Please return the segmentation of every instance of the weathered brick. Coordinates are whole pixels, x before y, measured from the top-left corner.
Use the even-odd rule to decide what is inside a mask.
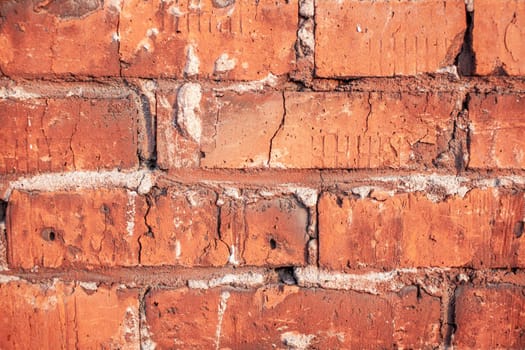
[[[456,108],[455,98],[449,94],[426,94],[421,95],[377,93],[287,93],[285,97],[286,115],[282,126],[273,138],[270,163],[270,167],[291,168],[409,168],[419,163],[430,165],[439,154],[447,149],[452,130],[451,114]]]
[[[179,77],[197,75],[204,77],[211,76],[243,80],[256,79],[264,77],[271,73],[278,75],[290,72],[294,65],[295,55],[294,47],[296,36],[298,17],[298,0],[226,1],[205,0],[201,1],[182,1],[169,4],[159,0],[148,2],[134,0],[124,2],[120,20],[121,43],[120,48],[121,57],[124,62],[123,74],[130,76],[153,77]]]
[[[111,1],[105,2],[99,0],[81,1],[61,0],[63,1],[3,1],[0,7],[0,71],[9,76],[24,76],[31,77],[80,75],[81,76],[115,76],[120,74],[117,29],[119,18],[118,10]]]
[[[466,28],[465,4],[463,0],[433,0],[413,1],[405,0],[397,1],[379,0],[326,0],[316,2],[315,14],[316,30],[315,67],[317,76],[324,77],[377,76],[409,75],[427,72],[434,72],[443,67],[452,65],[460,50]]]
[[[309,238],[307,233],[308,217],[308,211],[292,197],[286,198],[260,199],[253,203],[242,201],[230,201],[221,207],[221,237],[232,248],[231,262],[248,265],[267,266],[284,266],[288,265],[301,266],[306,264],[306,252],[307,242]]]
[[[469,103],[470,156],[469,167],[474,168],[516,168],[521,169],[525,168],[525,140],[523,136],[525,131],[525,121],[522,116],[525,109],[525,97],[518,95],[508,95],[490,94],[485,96],[477,95],[472,96]]]
[[[253,292],[228,289],[217,289],[202,291],[186,289],[153,291],[146,296],[146,317],[152,339],[160,348],[179,347],[189,347],[198,349],[217,348],[364,348],[404,348],[430,348],[439,344],[440,310],[439,299],[425,295],[418,300],[416,287],[405,288],[401,293],[378,296],[353,292],[330,291],[319,289],[303,289],[293,286],[269,286]],[[403,332],[412,332],[408,337]]]
[[[471,191],[463,198],[457,196],[435,203],[430,200],[422,193],[411,193],[397,194],[384,200],[342,198],[330,193],[322,194],[319,205],[319,226],[320,266],[327,268],[341,270],[368,266],[376,268],[415,267],[427,267],[431,266],[446,267],[471,266],[476,267],[523,267],[525,263],[521,234],[522,222],[525,212],[525,201],[523,193],[501,193],[496,190],[476,190]]]
[[[500,1],[486,0],[475,0],[475,24],[473,27],[473,50],[475,54],[476,73],[482,75],[496,74],[521,75],[525,75],[525,47],[524,43],[525,37],[525,2],[518,0],[504,0]]]
[[[105,266],[129,266],[138,264],[138,238],[141,233],[146,232],[144,225],[145,199],[134,192],[118,189],[100,189],[75,192],[30,193],[14,191],[9,200],[7,211],[8,259],[11,267],[31,268],[35,266],[50,267],[78,266],[82,267]]]
[[[457,329],[453,338],[453,346],[458,348],[473,349],[520,349],[525,348],[525,334],[523,330],[525,326],[525,298],[522,287],[507,285],[492,285],[487,287],[460,287],[456,293],[455,312]]]
[[[304,265],[308,236],[306,232],[308,213],[294,198],[259,199],[255,201],[249,201],[239,194],[238,198],[218,198],[216,193],[207,189],[172,187],[162,190],[153,200],[145,221],[152,233],[140,237],[141,248],[141,264],[146,265],[219,266],[230,265],[270,266]]]
[[[138,166],[137,149],[137,129],[136,125],[137,109],[129,99],[86,99],[67,98],[63,99],[0,100],[0,122],[5,130],[10,130],[0,134],[0,147],[2,151],[0,158],[0,174],[19,173],[55,172],[77,170],[92,170],[118,168],[132,168]]]
[[[147,214],[146,221],[151,233],[140,238],[141,248],[141,264],[146,265],[171,265],[194,266],[222,266],[227,264],[229,255],[229,248],[221,239],[218,229],[219,210],[216,204],[217,196],[213,191],[202,189],[191,189],[174,187],[162,191],[152,200],[153,202]]]
[[[250,93],[238,94],[234,92],[223,92],[215,94],[208,90],[201,91],[200,85],[191,84],[190,89],[182,90],[186,85],[174,93],[159,93],[157,145],[159,167],[167,169],[182,167],[231,168],[264,167],[268,166],[268,161],[271,138],[279,127],[284,113],[282,93],[270,93],[262,94]],[[188,131],[185,122],[188,118],[200,127]],[[185,101],[196,101],[191,103],[185,103]]]
[[[0,316],[0,325],[2,332],[0,339],[0,349],[71,349],[75,348],[90,349],[137,349],[139,345],[139,311],[138,292],[129,290],[120,290],[113,288],[99,287],[95,290],[82,288],[81,284],[56,282],[51,285],[32,285],[22,280],[0,284],[0,305],[2,312]]]

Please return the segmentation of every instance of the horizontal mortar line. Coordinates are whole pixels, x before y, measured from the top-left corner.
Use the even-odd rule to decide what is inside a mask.
[[[121,171],[115,169],[104,171],[81,171],[50,173],[39,174],[32,176],[24,176],[17,178],[7,177],[4,181],[0,176],[0,183],[4,182],[8,183],[7,188],[3,197],[7,200],[13,190],[34,191],[41,191],[46,192],[75,189],[91,189],[113,187],[119,187],[131,189],[143,194],[150,192],[153,181],[153,172],[146,170],[138,170],[129,172]]]
[[[161,288],[177,288],[188,287],[194,289],[206,289],[218,287],[257,288],[267,285],[281,283],[277,268],[243,267],[192,267],[161,266],[157,267],[117,267],[88,270],[78,270],[42,268],[34,272],[23,270],[8,270],[0,272],[0,284],[23,280],[33,283],[45,283],[58,280],[66,282],[92,282],[105,285],[119,284],[132,288],[155,286]],[[473,284],[510,284],[525,287],[525,269],[485,269],[478,270],[470,268],[453,267],[447,268],[402,268],[383,271],[357,271],[341,272],[321,269],[314,266],[294,267],[294,276],[299,287],[357,291],[378,294],[380,290],[398,291],[407,286],[418,285],[436,293],[447,285],[436,276],[446,277],[450,282],[462,275],[463,283],[473,283],[468,276],[474,274],[484,276],[484,280]],[[513,274],[516,278],[503,278],[509,273]]]
[[[50,173],[17,177],[10,175],[0,177],[0,183],[5,187],[3,198],[8,199],[13,190],[49,192],[53,191],[107,188],[126,188],[142,194],[148,193],[153,186],[190,185],[224,186],[241,188],[255,186],[279,188],[283,186],[292,185],[321,189],[337,185],[353,186],[378,185],[391,185],[395,187],[401,185],[400,189],[421,188],[423,184],[442,185],[446,187],[501,187],[525,185],[525,171],[500,170],[496,171],[467,171],[459,175],[444,171],[437,172],[409,170],[328,170],[308,169],[304,170],[292,169],[261,169],[257,170],[229,169],[206,170],[202,169],[179,169],[166,172],[161,171],[139,170],[128,172],[116,170],[101,171],[81,171]]]
[[[279,186],[289,184],[307,185],[319,187],[341,184],[393,183],[410,181],[413,177],[420,177],[430,182],[439,182],[452,181],[474,185],[479,182],[481,186],[493,187],[486,183],[502,179],[518,185],[525,184],[525,171],[521,170],[517,171],[513,170],[481,171],[470,170],[459,174],[452,173],[446,170],[407,170],[373,169],[340,170],[336,169],[263,169],[253,170],[231,169],[216,169],[212,170],[200,169],[178,169],[156,174],[157,184],[169,183],[196,184],[212,184],[234,186],[239,185],[244,186],[248,185],[263,186]]]
[[[114,78],[84,81],[28,79],[24,78],[19,80],[0,79],[0,98],[9,98],[16,99],[78,97],[95,98],[123,98],[135,93],[130,84],[140,85],[141,81],[154,81],[157,86],[155,90],[167,92],[174,92],[182,85],[189,82],[200,84],[206,89],[222,92],[232,91],[237,92],[278,91],[287,90],[291,91],[300,90],[304,93],[324,93],[331,92],[342,93],[352,91],[375,92],[469,92],[473,93],[491,91],[503,94],[520,93],[525,92],[525,77],[463,77],[458,80],[445,77],[429,75],[419,75],[415,77],[362,77],[351,79],[313,79],[317,83],[333,82],[327,90],[315,84],[313,90],[304,90],[302,85],[287,79],[283,76],[279,77],[270,75],[260,80],[242,81],[229,80],[215,81],[208,79],[197,79],[189,80],[175,79],[137,78],[133,77],[125,78]],[[498,90],[493,90],[496,85]]]
[[[73,270],[73,268],[40,268],[36,271],[17,269],[6,270],[0,272],[0,284],[21,279],[30,281],[43,282],[58,279],[64,281],[75,281],[96,282],[104,284],[112,284],[116,283],[133,286],[147,286],[152,285],[182,287],[187,285],[190,281],[198,285],[204,282],[213,283],[217,285],[260,285],[278,282],[278,276],[274,269],[259,267],[235,267],[231,266],[221,267],[191,267],[169,266],[160,266],[114,267],[96,268],[85,270]]]

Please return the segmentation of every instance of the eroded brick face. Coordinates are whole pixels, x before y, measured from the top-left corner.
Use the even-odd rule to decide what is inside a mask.
[[[464,1],[460,0],[445,1],[441,0],[430,0],[415,2],[406,0],[398,1],[327,0],[315,2],[316,37],[315,66],[317,76],[325,77],[379,76],[410,75],[426,72],[435,72],[439,69],[454,64],[454,59],[460,51],[466,26]]]
[[[523,45],[525,13],[525,5],[522,1],[516,0],[509,0],[496,2],[488,0],[480,0],[475,2],[475,24],[473,28],[473,49],[476,55],[476,73],[482,75],[492,75],[490,74],[519,76],[525,74],[525,46]],[[491,32],[491,36],[486,34]]]
[[[20,349],[37,348],[41,349],[78,348],[137,349],[140,343],[139,324],[139,307],[136,291],[122,290],[100,286],[94,290],[85,288],[80,285],[72,283],[55,282],[51,284],[31,284],[22,280],[0,284],[1,307],[3,311],[0,317],[0,324],[2,328],[2,335],[0,339],[0,346],[4,349]]]
[[[2,72],[9,76],[40,77],[67,76],[114,76],[119,74],[119,48],[117,28],[119,20],[118,10],[112,2],[94,1],[85,1],[81,2],[67,0],[63,1],[39,1],[3,2],[0,6],[0,14],[3,19],[0,23],[0,67]],[[95,29],[98,35],[92,34]]]
[[[0,121],[7,132],[2,132],[0,136],[0,145],[3,151],[0,157],[0,174],[15,174],[38,173],[82,170],[123,169],[135,168],[138,164],[137,151],[137,111],[133,102],[129,99],[88,99],[67,98],[63,99],[37,99],[24,101],[8,100],[0,100]]]
[[[123,5],[120,20],[121,49],[121,59],[126,63],[122,73],[129,76],[150,77],[181,77],[198,75],[204,77],[215,77],[241,80],[260,79],[271,73],[275,75],[286,74],[292,70],[295,62],[294,48],[298,16],[298,0],[286,1],[282,0],[276,1],[264,0],[255,2],[250,0],[230,1],[178,1],[174,3],[167,3],[163,1],[126,1]]]
[[[471,152],[469,166],[473,168],[509,168],[520,169],[525,167],[525,140],[523,136],[525,125],[523,114],[525,110],[525,98],[521,95],[502,95],[490,94],[485,96],[477,95],[472,97],[469,104],[469,116],[471,120],[470,131],[471,138],[470,147]]]
[[[451,135],[452,128],[449,117],[455,108],[455,98],[448,94],[430,94],[424,95],[369,93],[291,93],[285,95],[286,115],[283,125],[276,134],[272,144],[270,167],[282,168],[405,168],[418,163],[428,164],[444,150]]]
[[[31,269],[35,266],[56,268],[61,267],[128,266],[137,264],[139,251],[138,238],[141,232],[147,232],[140,214],[145,212],[146,201],[134,192],[119,189],[110,190],[85,191],[74,193],[69,192],[55,193],[29,193],[15,191],[11,196],[7,213],[7,232],[9,241],[19,243],[10,245],[9,254],[10,267]]]
[[[525,344],[525,337],[522,331],[525,323],[525,316],[523,312],[523,308],[525,301],[522,288],[506,285],[497,285],[488,287],[462,287],[457,291],[456,304],[456,315],[458,330],[454,338],[454,345],[458,347],[471,348],[522,348]]]
[[[212,347],[295,347],[300,346],[317,348],[346,348],[366,346],[381,347],[401,346],[412,347],[431,347],[439,341],[439,301],[427,295],[417,300],[415,288],[409,288],[398,294],[391,294],[381,297],[349,292],[314,290],[304,290],[294,286],[288,287],[269,286],[250,292],[245,292],[228,289],[218,289],[199,291],[184,289],[153,292],[146,297],[146,316],[152,338],[160,347],[168,347],[172,344],[201,348]],[[413,332],[414,336],[404,336],[403,331]],[[410,310],[425,310],[421,314]]]
[[[319,205],[320,264],[325,267],[339,270],[364,267],[383,268],[436,266],[443,267],[451,266],[492,267],[519,267],[523,266],[521,233],[515,230],[520,227],[524,213],[524,193],[500,193],[495,190],[472,190],[463,198],[456,196],[441,202],[435,203],[423,194],[399,194],[377,200],[370,198],[359,199],[327,193],[322,196]]]

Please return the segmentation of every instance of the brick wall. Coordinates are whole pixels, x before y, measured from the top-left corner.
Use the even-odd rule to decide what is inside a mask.
[[[462,349],[525,348],[525,17],[525,0],[54,0],[0,1],[0,349],[224,349],[449,348]]]

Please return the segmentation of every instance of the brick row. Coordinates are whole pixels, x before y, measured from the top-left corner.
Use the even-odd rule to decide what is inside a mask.
[[[172,77],[197,76],[242,80],[259,79],[271,73],[277,75],[291,73],[295,68],[299,5],[297,0],[227,1],[201,0],[172,3],[159,0],[147,2],[135,1],[91,1],[80,4],[76,2],[47,3],[5,2],[0,6],[0,33],[0,69],[5,75],[30,77],[49,76],[105,76]],[[523,58],[523,34],[520,23],[525,15],[525,6],[521,0],[490,1],[482,0],[475,2],[475,24],[468,35],[466,7],[463,0],[431,0],[417,1],[328,0],[315,3],[315,74],[320,77],[385,76],[431,73],[454,64],[459,53],[468,46],[475,53],[473,73],[483,75],[498,74],[523,75],[525,68]],[[91,28],[97,28],[97,35],[92,35]]]
[[[351,292],[331,291],[319,289],[301,289],[295,286],[268,286],[254,291],[243,291],[228,289],[215,289],[200,291],[188,289],[152,291],[145,299],[146,318],[152,340],[161,348],[180,346],[202,349],[215,347],[220,348],[357,348],[363,347],[392,348],[435,348],[440,342],[440,299],[425,295],[418,299],[417,287],[407,287],[398,294],[392,293],[379,296]]]
[[[244,196],[219,198],[215,192],[200,188],[173,187],[159,190],[147,197],[122,189],[104,189],[61,192],[29,192],[13,191],[7,209],[8,258],[10,267],[30,269],[36,266],[56,268],[65,267],[142,266],[176,265],[181,266],[224,266],[228,264],[261,266],[306,265],[308,212],[293,196],[287,196],[249,200]]]
[[[298,0],[226,1],[208,0],[167,2],[159,0],[146,2],[138,1],[89,1],[80,3],[73,1],[51,2],[4,2],[0,7],[0,17],[4,19],[0,24],[0,67],[5,75],[33,77],[46,76],[113,76],[156,77],[212,76],[221,78],[245,80],[262,78],[270,74],[286,74],[293,69],[295,62],[295,45],[298,17]],[[97,29],[96,35],[92,34],[93,27]]]

